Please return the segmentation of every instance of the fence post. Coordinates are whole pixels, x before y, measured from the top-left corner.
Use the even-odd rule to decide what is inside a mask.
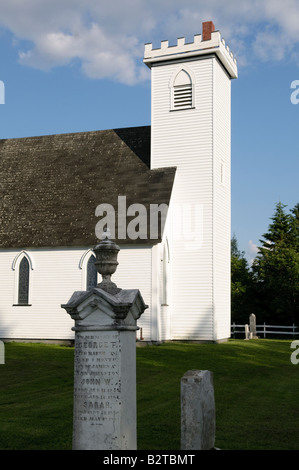
[[[263,335],[265,339],[266,337],[266,324],[264,321],[264,334]]]
[[[249,340],[249,328],[248,324],[245,324],[245,340]]]
[[[5,351],[4,344],[1,340],[0,342],[0,364],[5,364]]]

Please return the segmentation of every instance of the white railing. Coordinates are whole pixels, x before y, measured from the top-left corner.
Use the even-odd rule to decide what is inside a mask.
[[[294,324],[289,326],[275,325],[268,325],[264,324],[256,325],[256,335],[264,338],[268,335],[286,335],[290,336],[295,337],[295,335],[299,335],[298,327]],[[246,325],[242,324],[235,324],[235,321],[231,326],[231,336],[233,337],[237,334],[241,334],[245,335]]]

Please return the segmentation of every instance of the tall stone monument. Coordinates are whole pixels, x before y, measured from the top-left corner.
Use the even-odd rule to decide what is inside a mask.
[[[104,232],[102,241],[93,249],[96,255],[96,266],[103,279],[100,284],[88,291],[78,291],[74,293],[68,303],[62,306],[75,321],[73,329],[75,333],[74,388],[73,443],[73,450],[136,450],[137,446],[136,425],[136,340],[137,320],[147,307],[144,302],[139,290],[123,290],[117,287],[111,280],[111,276],[115,271],[118,265],[117,258],[119,248]]]
[[[256,332],[256,317],[254,313],[253,313],[249,315],[250,329],[250,339],[256,339],[258,338]]]

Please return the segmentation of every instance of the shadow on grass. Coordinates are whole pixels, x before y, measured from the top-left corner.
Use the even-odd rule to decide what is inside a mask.
[[[216,447],[223,449],[290,450],[299,448],[297,433],[299,422],[298,400],[299,378],[299,367],[290,363],[291,341],[283,340],[233,340],[220,344],[202,344],[166,343],[160,346],[137,348],[137,413],[138,449],[149,450],[180,450],[180,381],[185,372],[192,369],[213,371],[216,405]],[[5,365],[0,365],[0,449],[33,450],[58,450],[71,449],[73,393],[73,368],[74,348],[39,344],[6,343],[5,348],[6,358]]]

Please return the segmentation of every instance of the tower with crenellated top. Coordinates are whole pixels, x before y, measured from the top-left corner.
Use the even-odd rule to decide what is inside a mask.
[[[173,224],[167,223],[164,236],[168,249],[168,261],[171,265],[171,287],[167,303],[157,301],[157,339],[186,339],[202,341],[220,341],[230,337],[230,299],[231,189],[231,80],[238,77],[236,60],[212,22],[208,21],[202,24],[202,34],[196,35],[193,42],[187,44],[184,38],[179,38],[176,45],[171,46],[167,41],[162,41],[159,49],[153,49],[152,44],[145,44],[144,62],[151,70],[151,168],[177,167],[175,181],[169,210]],[[181,290],[182,278],[187,282]]]

